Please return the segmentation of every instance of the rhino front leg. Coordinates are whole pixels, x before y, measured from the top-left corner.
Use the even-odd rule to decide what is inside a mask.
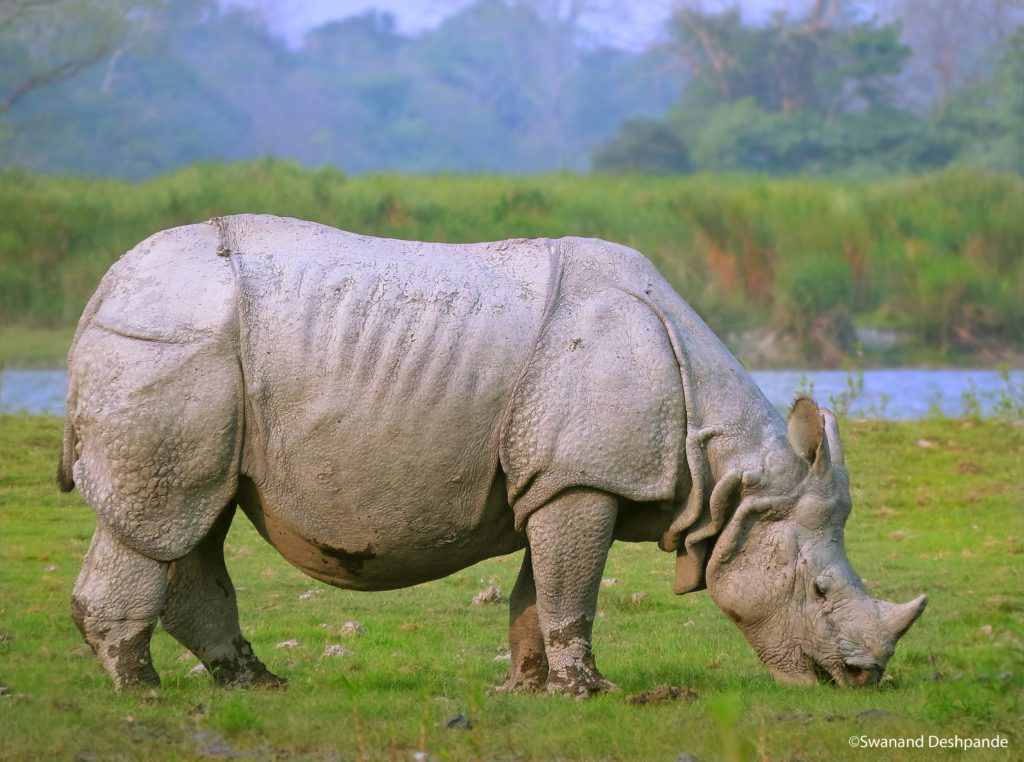
[[[166,593],[168,564],[145,557],[120,542],[100,520],[74,587],[71,606],[73,619],[87,644],[91,647],[119,691],[130,688],[157,686],[161,683],[151,661],[150,640]]]
[[[510,650],[510,661],[509,670],[504,683],[496,688],[496,692],[529,692],[544,688],[548,674],[548,666],[537,608],[537,596],[530,550],[526,549],[521,568],[510,598],[509,636]]]
[[[240,630],[235,589],[225,566],[223,546],[235,512],[233,505],[219,517],[210,532],[190,553],[171,564],[167,595],[160,618],[165,629],[177,640],[199,658],[217,683],[226,687],[283,687],[287,681],[272,674],[255,655],[250,644],[243,636]]]
[[[617,500],[609,494],[593,489],[573,489],[562,493],[528,519],[527,533],[537,594],[536,606],[548,664],[546,690],[585,698],[595,692],[617,690],[616,686],[601,675],[596,666],[591,645],[600,582],[612,538],[617,512]]]

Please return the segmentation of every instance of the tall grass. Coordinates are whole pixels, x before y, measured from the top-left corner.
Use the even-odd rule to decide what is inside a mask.
[[[59,327],[73,324],[106,268],[124,251],[157,230],[231,213],[258,212],[299,217],[370,235],[457,242],[518,237],[578,235],[603,237],[642,250],[716,330],[724,334],[761,326],[792,336],[812,362],[829,340],[849,352],[856,326],[900,330],[919,352],[938,354],[1021,351],[1024,323],[1024,182],[1019,178],[959,172],[870,183],[708,176],[665,178],[556,175],[526,176],[420,176],[376,175],[349,178],[335,169],[305,170],[291,164],[266,160],[235,164],[200,164],[141,183],[0,173],[0,319],[6,325]]]

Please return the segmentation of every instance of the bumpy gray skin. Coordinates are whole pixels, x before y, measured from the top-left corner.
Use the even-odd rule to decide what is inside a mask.
[[[924,597],[903,606],[872,600],[846,560],[842,533],[851,502],[835,419],[808,400],[797,401],[787,426],[733,357],[640,253],[593,239],[521,240],[469,245],[443,245],[368,238],[301,221],[264,216],[236,216],[158,233],[112,266],[84,313],[69,356],[70,388],[59,480],[65,491],[76,485],[99,518],[96,533],[74,590],[72,616],[118,689],[158,683],[148,644],[157,619],[226,686],[282,685],[255,656],[239,629],[234,591],[223,561],[223,541],[237,506],[284,557],[315,579],[353,590],[400,588],[443,576],[484,559],[527,548],[510,606],[511,666],[501,691],[544,690],[579,696],[614,689],[595,666],[591,645],[600,575],[612,540],[651,541],[676,554],[676,593],[707,588],[778,678],[799,683],[826,678],[847,686],[877,683],[897,641],[924,608]]]

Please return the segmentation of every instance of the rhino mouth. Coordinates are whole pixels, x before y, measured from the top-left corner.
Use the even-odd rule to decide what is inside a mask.
[[[836,684],[837,682],[835,675],[829,670],[813,659],[810,659],[812,673],[817,682],[824,684]]]
[[[819,683],[844,686],[845,687],[866,687],[878,684],[882,676],[883,668],[873,661],[855,658],[845,659],[841,665],[837,667],[827,666],[812,658],[809,659],[813,676]]]

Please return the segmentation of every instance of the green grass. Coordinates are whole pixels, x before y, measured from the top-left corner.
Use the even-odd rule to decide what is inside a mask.
[[[1012,423],[940,420],[915,423],[847,423],[844,430],[855,503],[846,542],[853,565],[877,596],[904,601],[925,590],[930,607],[897,649],[886,686],[859,692],[828,687],[794,688],[775,684],[737,631],[704,593],[675,598],[671,593],[673,562],[653,546],[617,544],[605,574],[621,582],[602,589],[595,646],[601,669],[625,691],[582,703],[549,696],[491,696],[487,690],[504,676],[505,606],[471,606],[472,595],[493,581],[508,593],[518,568],[519,555],[484,563],[443,580],[387,594],[333,590],[301,575],[261,541],[240,515],[228,540],[228,564],[238,589],[243,628],[268,666],[291,680],[286,693],[223,691],[188,673],[196,661],[159,629],[152,647],[164,686],[156,695],[117,695],[69,620],[68,597],[92,531],[93,517],[76,493],[61,495],[52,482],[61,425],[56,417],[0,417],[0,682],[16,695],[0,697],[0,759],[176,759],[242,752],[277,758],[409,759],[419,749],[434,759],[671,759],[684,752],[703,760],[1014,759],[1024,754],[1024,505],[1024,427]],[[918,750],[883,753],[849,748],[849,736],[992,736],[998,732],[1009,739],[1009,752]],[[694,701],[636,708],[623,697],[665,683],[690,686],[699,693]],[[320,656],[327,643],[344,643],[354,654],[333,659]],[[343,639],[338,629],[350,618],[360,621],[366,633]],[[472,729],[446,729],[445,721],[459,713],[471,719]],[[274,644],[295,637],[298,649],[275,650]],[[641,589],[649,594],[640,604],[630,598]],[[311,588],[323,594],[300,599]]]
[[[527,237],[596,236],[631,246],[646,254],[720,336],[764,328],[785,335],[805,362],[836,364],[834,343],[849,355],[855,350],[852,325],[897,331],[904,339],[899,352],[879,351],[868,361],[893,365],[916,359],[994,364],[1024,350],[1024,180],[1017,177],[957,171],[871,183],[739,176],[634,177],[562,174],[515,176],[427,176],[371,175],[349,178],[335,169],[305,170],[291,164],[267,160],[230,164],[199,164],[142,183],[0,172],[0,325],[67,328],[74,324],[108,266],[124,252],[156,231],[225,214],[252,212],[298,217],[365,234],[411,239],[458,242]],[[44,361],[54,353],[12,339],[3,353],[9,366]]]
[[[21,325],[7,325],[0,328],[0,366],[30,369],[41,368],[53,368],[65,365],[67,355],[74,333],[74,326],[70,325],[56,328],[36,327]]]

